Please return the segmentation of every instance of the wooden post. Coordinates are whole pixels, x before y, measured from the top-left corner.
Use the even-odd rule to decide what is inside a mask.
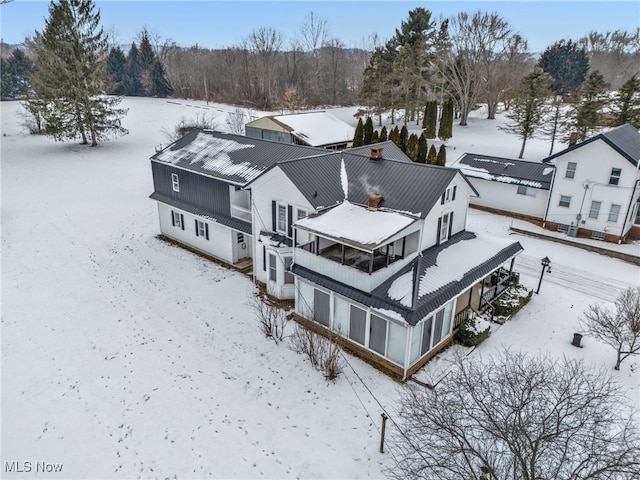
[[[384,412],[381,414],[382,418],[381,438],[380,445],[380,453],[384,453],[384,444],[385,432],[387,416]]]

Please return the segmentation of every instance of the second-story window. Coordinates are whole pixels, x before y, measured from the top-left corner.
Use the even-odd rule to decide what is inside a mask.
[[[277,204],[277,231],[287,234],[287,206],[283,204]]]
[[[618,185],[621,175],[621,169],[619,168],[612,168],[610,177],[609,182],[610,185]]]
[[[558,205],[562,207],[564,207],[569,208],[571,203],[571,196],[561,195],[560,198]]]
[[[610,222],[617,223],[621,209],[621,206],[616,204],[612,204],[609,211],[608,220]]]
[[[565,179],[566,178],[574,179],[575,175],[577,164],[576,162],[568,162],[566,171],[565,175]]]
[[[601,207],[601,202],[597,201],[592,201],[589,214],[589,218],[596,219],[598,218],[600,209]]]
[[[179,192],[179,178],[177,174],[171,174],[172,184],[173,191],[178,192]]]
[[[449,237],[451,229],[452,212],[442,215],[441,220],[439,236],[439,242],[441,243],[447,240]]]

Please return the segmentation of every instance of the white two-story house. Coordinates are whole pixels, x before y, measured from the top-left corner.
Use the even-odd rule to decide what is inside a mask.
[[[326,334],[337,334],[346,347],[398,377],[406,379],[451,340],[454,329],[471,307],[478,308],[492,300],[509,279],[514,257],[523,249],[518,242],[476,235],[465,230],[469,198],[478,194],[459,170],[391,159],[376,145],[369,155],[346,151],[317,158],[303,158],[279,162],[251,183],[254,225],[254,275],[274,297],[295,299],[296,320]]]
[[[638,205],[640,192],[638,168],[640,157],[640,132],[631,125],[627,124],[603,133],[599,134],[546,158],[543,163],[556,166],[556,171],[544,220],[547,228],[566,232],[573,236],[591,237],[595,239],[622,242],[638,221]],[[640,226],[636,226],[636,236],[640,236]]]

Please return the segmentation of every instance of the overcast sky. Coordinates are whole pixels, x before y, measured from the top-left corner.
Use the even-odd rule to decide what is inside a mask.
[[[203,0],[196,1],[120,0],[96,1],[101,14],[102,25],[107,33],[114,35],[118,44],[130,44],[144,27],[164,40],[170,39],[185,47],[196,44],[209,48],[220,48],[239,44],[255,28],[264,27],[275,28],[283,34],[286,46],[298,32],[306,16],[311,12],[327,20],[331,36],[341,39],[348,47],[370,47],[369,37],[376,32],[383,41],[390,38],[411,9],[422,6],[431,11],[434,17],[453,15],[461,11],[473,12],[477,11],[496,12],[506,20],[512,28],[528,40],[531,51],[540,52],[556,41],[564,38],[577,39],[592,31],[635,30],[640,25],[640,4],[637,0],[617,1],[520,1],[458,1],[454,0],[422,2],[396,0],[392,2],[371,0],[363,1],[225,1]],[[0,7],[2,40],[7,43],[18,44],[35,31],[43,29],[49,2],[38,0],[16,0]]]

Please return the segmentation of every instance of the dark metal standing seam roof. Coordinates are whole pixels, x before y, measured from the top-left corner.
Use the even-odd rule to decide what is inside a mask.
[[[324,287],[364,305],[376,308],[392,310],[402,315],[409,325],[414,326],[427,315],[436,310],[496,269],[510,259],[523,250],[519,242],[515,242],[506,247],[491,258],[467,271],[459,281],[451,282],[435,291],[422,296],[413,307],[408,307],[388,297],[387,293],[391,285],[396,279],[418,267],[419,270],[414,278],[420,279],[427,269],[436,264],[438,255],[444,250],[461,241],[476,238],[475,233],[463,231],[455,235],[448,241],[440,245],[432,247],[422,252],[422,259],[418,258],[388,279],[371,293],[367,293],[298,265],[292,265],[292,272],[320,286]]]
[[[151,157],[152,161],[168,164],[214,178],[238,185],[244,186],[279,161],[330,153],[326,149],[289,144],[208,130],[196,129]],[[221,166],[207,166],[207,162],[220,162]],[[199,145],[193,143],[200,135]],[[208,136],[203,141],[202,135]]]
[[[465,153],[453,166],[464,165],[474,168],[486,170],[488,174],[498,177],[491,180],[501,182],[500,177],[508,177],[501,183],[509,183],[520,185],[532,186],[531,182],[539,183],[541,187],[533,187],[546,190],[550,189],[553,167],[542,163],[496,157],[471,153]],[[470,171],[464,174],[470,177],[475,177],[474,172]],[[480,174],[477,178],[485,179]]]
[[[566,153],[586,145],[594,141],[601,139],[628,160],[632,165],[637,167],[640,156],[640,132],[630,124],[626,124],[615,128],[607,132],[596,135],[580,143],[573,145],[568,148],[548,157],[542,161],[546,163]]]
[[[324,156],[320,159],[310,158],[279,162],[278,165],[287,176],[315,208],[331,206],[345,199],[341,182],[341,166],[343,158],[348,181],[348,199],[355,204],[367,204],[370,194],[378,193],[384,198],[379,207],[418,214],[424,219],[457,174],[468,180],[456,169],[388,159],[375,160],[345,151]]]
[[[187,203],[179,201],[169,196],[155,192],[150,195],[149,198],[166,204],[204,218],[209,218],[216,222],[249,235],[252,235],[252,230],[251,223],[237,219],[228,217],[199,208]]]

